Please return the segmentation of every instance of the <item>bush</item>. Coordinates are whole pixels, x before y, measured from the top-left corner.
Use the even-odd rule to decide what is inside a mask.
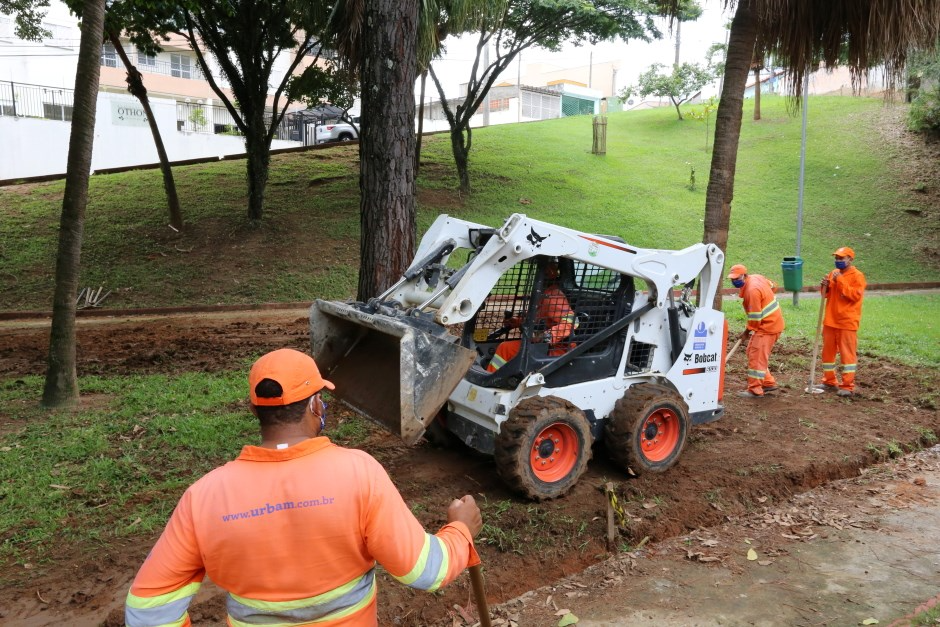
[[[908,117],[908,126],[911,130],[933,135],[940,135],[940,84],[932,89],[921,90],[912,102]]]

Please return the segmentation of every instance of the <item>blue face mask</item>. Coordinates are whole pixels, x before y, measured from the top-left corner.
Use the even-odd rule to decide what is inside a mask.
[[[835,263],[835,267],[840,270],[842,270],[848,267],[848,262],[843,260],[836,260]]]
[[[733,279],[732,281],[732,285],[736,288],[740,288],[744,286],[745,284],[745,280],[741,278],[737,278],[739,279]]]
[[[321,400],[322,406],[322,412],[320,418],[320,429],[321,433],[325,428],[326,424],[327,409],[328,405]]]

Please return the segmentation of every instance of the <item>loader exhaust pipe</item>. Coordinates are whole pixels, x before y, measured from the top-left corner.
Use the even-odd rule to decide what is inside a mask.
[[[312,353],[324,375],[337,386],[333,394],[358,412],[400,436],[409,445],[417,442],[476,357],[475,351],[459,346],[458,339],[426,315],[410,313],[380,305],[316,300],[310,309],[310,333]]]

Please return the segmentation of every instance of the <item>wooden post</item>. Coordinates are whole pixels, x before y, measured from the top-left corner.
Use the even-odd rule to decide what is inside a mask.
[[[593,139],[592,154],[602,155],[606,155],[606,135],[607,119],[606,115],[596,115],[593,120]]]
[[[615,544],[617,536],[617,529],[613,504],[611,497],[614,492],[614,487],[612,482],[605,483],[605,499],[607,503],[607,547],[609,551],[615,550]]]

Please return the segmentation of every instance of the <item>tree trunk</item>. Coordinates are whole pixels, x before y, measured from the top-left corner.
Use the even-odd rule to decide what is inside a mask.
[[[75,327],[76,303],[85,210],[88,198],[88,186],[91,168],[101,53],[104,27],[105,0],[87,0],[84,4],[79,55],[77,65],[65,188],[61,213],[48,363],[42,401],[45,407],[58,407],[73,403],[79,396],[77,376]]]
[[[678,119],[683,122],[683,117],[681,113],[680,105],[681,103],[676,101],[675,99],[671,99],[677,111]]]
[[[761,93],[760,74],[761,68],[761,64],[759,61],[754,68],[755,83],[754,102],[754,113],[753,118],[756,122],[761,119],[760,103]]]
[[[459,190],[462,196],[469,196],[471,192],[468,163],[469,160],[468,155],[469,151],[467,148],[464,134],[458,123],[458,126],[452,128],[450,133],[453,153],[457,170],[459,181]]]
[[[426,82],[428,72],[426,69],[421,75],[420,99],[418,109],[418,125],[415,154],[415,178],[418,174],[420,169],[420,159],[423,136],[424,105]]]
[[[742,0],[738,5],[731,26],[727,51],[723,86],[716,117],[715,132],[709,182],[707,186],[703,242],[717,244],[722,251],[727,251],[727,246],[736,162],[743,110],[744,93],[757,36],[757,18],[753,3],[749,0]],[[721,298],[720,291],[716,298],[716,306],[720,307]]]
[[[416,237],[415,182],[415,151],[416,145],[414,88],[416,77],[416,44],[418,0],[375,0],[366,3],[362,22],[373,26],[363,31],[363,58],[361,71],[363,124],[360,145],[361,236],[358,299],[364,301],[379,294],[399,278],[412,261]]]
[[[245,136],[245,142],[247,157],[248,197],[248,217],[253,223],[262,220],[264,208],[264,196],[269,174],[270,154],[270,143],[267,139],[267,128],[264,121],[263,104],[259,113],[256,109],[249,114],[252,118]]]
[[[128,85],[128,91],[138,99],[145,112],[159,157],[169,212],[170,225],[177,233],[183,229],[183,222],[180,205],[171,168],[158,126],[152,111],[146,89],[143,83],[142,75],[130,61],[116,33],[112,30],[107,33],[109,39],[121,58],[127,72],[126,81]]]

